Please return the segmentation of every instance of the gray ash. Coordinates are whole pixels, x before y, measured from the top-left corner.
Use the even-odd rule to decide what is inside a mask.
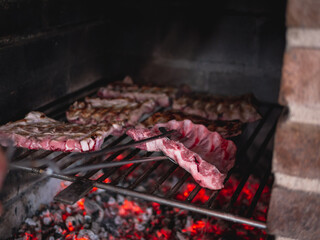
[[[28,240],[43,239],[49,240],[60,239],[72,240],[99,239],[171,239],[185,240],[194,239],[266,239],[266,233],[261,230],[245,225],[228,222],[180,209],[132,198],[114,194],[98,189],[94,189],[87,197],[80,200],[72,206],[54,202],[49,205],[42,206],[33,217],[27,218],[24,222],[10,239]],[[227,202],[232,190],[238,184],[234,178],[223,190],[221,196],[219,195],[216,202],[221,205],[216,207],[223,208],[223,202]],[[266,200],[259,204],[255,213],[255,218],[260,220],[265,221],[268,198],[270,191],[267,189],[264,193]],[[251,193],[255,191],[250,188],[255,188],[255,180],[251,179],[251,183],[238,198],[248,206],[250,202],[244,200],[252,198]],[[187,184],[182,192],[178,193],[176,198],[180,200],[184,200],[195,186],[191,184]],[[205,192],[200,191],[195,201],[206,201],[208,197]]]

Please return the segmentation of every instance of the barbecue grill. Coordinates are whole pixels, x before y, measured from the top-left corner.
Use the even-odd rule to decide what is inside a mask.
[[[24,160],[32,158],[39,160],[49,158],[63,170],[76,162],[70,158],[71,153],[60,153],[53,156],[53,152],[41,150],[24,150],[17,153],[11,164],[12,168],[27,171],[35,174],[59,179],[72,182],[72,184],[55,196],[55,200],[68,204],[73,204],[83,197],[94,187],[129,196],[159,203],[239,223],[245,224],[262,229],[266,229],[266,223],[252,218],[253,213],[265,186],[272,187],[271,162],[272,142],[277,121],[282,109],[279,105],[267,103],[258,103],[262,119],[255,123],[249,123],[244,127],[243,134],[232,139],[238,147],[235,167],[229,173],[225,180],[226,185],[231,175],[240,175],[239,183],[232,195],[230,200],[223,209],[218,210],[214,208],[216,199],[220,191],[207,190],[210,197],[206,202],[196,204],[192,202],[202,188],[197,184],[184,201],[174,198],[186,182],[194,182],[189,173],[184,170],[174,163],[167,160],[133,164],[124,170],[120,170],[120,166],[104,169],[103,175],[97,178],[91,178],[100,170],[87,171],[83,174],[72,174],[66,175],[47,171],[48,166],[45,161],[37,167],[23,166]],[[64,121],[66,108],[74,101],[82,99],[86,96],[94,96],[97,90],[97,85],[102,84],[106,81],[100,82],[52,103],[39,109],[52,118]],[[231,210],[248,180],[251,174],[259,174],[259,186],[248,209],[240,215],[233,214]],[[126,161],[137,157],[151,157],[159,153],[147,152],[132,148],[113,152],[103,159],[91,157],[84,164],[103,163],[115,161],[121,155],[121,161]],[[101,149],[107,149],[129,141],[129,137],[125,134],[119,137],[108,136]],[[158,191],[162,184],[178,171],[182,177],[165,192]],[[134,171],[139,171],[139,167],[143,169],[143,173],[129,182],[125,179]],[[165,167],[167,171],[162,175],[151,175],[156,169]],[[145,185],[149,178],[156,179],[151,186]],[[264,169],[259,169],[259,165],[263,164]],[[113,179],[105,183],[106,178]],[[138,188],[143,185],[145,190]]]
[[[163,157],[160,153],[147,152],[132,148],[106,154],[102,159],[93,157],[82,161],[75,161],[70,153],[16,149],[6,181],[0,194],[0,199],[6,211],[0,218],[0,234],[10,234],[8,230],[18,227],[27,217],[33,215],[40,204],[50,202],[60,187],[59,180],[71,182],[70,186],[56,195],[55,200],[69,204],[75,203],[94,188],[104,189],[108,192],[154,202],[223,220],[222,222],[243,224],[247,227],[278,235],[278,219],[286,222],[288,210],[275,215],[277,209],[273,207],[273,227],[268,218],[268,229],[266,230],[267,206],[260,218],[255,214],[261,205],[269,205],[271,187],[278,190],[277,176],[271,174],[271,164],[275,127],[283,107],[277,105],[285,44],[285,15],[286,1],[268,0],[263,1],[233,0],[215,2],[214,8],[209,3],[190,0],[152,1],[113,1],[103,5],[104,1],[72,0],[65,1],[47,0],[30,1],[21,0],[17,1],[0,1],[0,76],[2,83],[0,87],[1,125],[22,118],[30,111],[38,110],[57,120],[65,121],[65,111],[74,101],[95,95],[98,88],[130,75],[136,84],[166,87],[189,87],[196,92],[204,92],[217,96],[237,96],[251,92],[258,99],[257,104],[262,120],[245,124],[241,135],[231,139],[237,146],[236,164],[225,180],[225,188],[218,191],[205,190],[196,184],[190,175],[174,163],[166,159],[155,161],[69,174],[53,170],[63,170],[100,164],[127,161],[143,158]],[[103,144],[104,149],[129,143],[132,139],[125,135],[118,137],[108,137]],[[276,162],[272,161],[273,173],[289,174],[297,169],[300,174],[300,165],[291,167],[289,159],[281,171],[275,170]],[[292,237],[289,230],[281,228],[278,236]],[[253,194],[244,201],[243,196],[254,184]],[[293,9],[302,15],[308,13],[293,7],[298,0],[290,0]],[[318,178],[313,174],[306,171],[301,177]],[[292,54],[292,61],[306,62]],[[295,13],[290,15],[294,23],[290,27],[296,27]],[[285,95],[280,104],[289,105]],[[297,31],[291,36],[306,36],[304,32],[300,35]],[[305,218],[294,216],[295,222]],[[310,70],[310,79],[316,75]],[[289,95],[293,90],[283,89]],[[29,165],[31,158],[36,165]],[[310,60],[308,65],[317,66]],[[308,216],[310,212],[300,211]],[[292,44],[302,44],[298,40]],[[223,197],[228,192],[228,199]],[[205,193],[205,198],[198,199]],[[293,172],[294,177],[300,175]]]

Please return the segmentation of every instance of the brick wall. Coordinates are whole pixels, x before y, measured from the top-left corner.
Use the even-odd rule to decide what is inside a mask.
[[[283,115],[278,124],[276,134],[273,161],[273,171],[275,175],[275,183],[273,188],[268,216],[268,232],[274,234],[280,239],[319,239],[320,233],[320,129],[320,10],[320,0],[289,0],[287,6],[286,20],[287,28],[287,43],[282,72],[282,80],[280,88],[279,102],[287,107],[287,111]]]

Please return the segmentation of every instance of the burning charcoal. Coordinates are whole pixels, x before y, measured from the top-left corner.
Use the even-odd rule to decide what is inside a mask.
[[[95,198],[96,202],[101,203],[101,196],[100,195],[96,195]]]
[[[120,225],[122,224],[123,220],[120,216],[116,216],[114,220],[115,224]]]
[[[50,217],[46,216],[42,219],[44,225],[50,225],[52,221],[52,219]]]
[[[111,197],[110,197],[108,201],[108,204],[111,205],[115,204],[116,202],[115,198]]]
[[[104,240],[106,240],[108,237],[108,233],[103,230],[103,227],[102,230],[99,234],[99,239]]]
[[[85,223],[91,223],[92,219],[90,215],[85,215],[85,218],[84,216]]]
[[[112,216],[108,208],[105,208],[104,213],[106,218],[108,218],[112,217]]]
[[[78,235],[77,238],[81,238],[93,240],[99,240],[99,237],[90,230],[83,229],[81,230],[80,230]]]
[[[35,231],[40,232],[41,230],[41,221],[39,220],[37,220],[36,224],[38,225],[35,227]]]
[[[112,222],[114,221],[108,220],[104,223],[104,227],[106,231],[115,237],[119,237],[119,235],[120,237],[119,232],[116,225]]]
[[[28,217],[25,221],[25,223],[29,225],[30,226],[34,227],[38,225],[37,224],[33,219],[29,218]]]
[[[122,205],[124,201],[124,197],[122,195],[118,194],[117,196],[117,200],[118,204]]]
[[[58,225],[54,225],[54,228],[56,233],[60,233],[60,235],[63,231],[62,228]]]
[[[53,216],[53,220],[55,223],[60,222],[64,221],[62,220],[62,216],[60,212],[55,212]]]
[[[186,240],[189,239],[185,237],[183,233],[179,232],[176,232],[176,236],[178,240]]]
[[[193,220],[191,216],[188,216],[187,219],[185,226],[185,228],[187,228],[191,227],[192,223],[193,225]]]
[[[77,225],[80,225],[84,223],[84,219],[83,214],[82,216],[79,212],[75,217],[75,222],[76,220]]]
[[[66,208],[64,204],[60,203],[59,206],[59,208],[63,211],[65,211],[65,207]]]
[[[68,205],[66,208],[66,212],[69,213],[73,212],[72,211],[70,207]]]
[[[135,224],[135,228],[137,231],[141,231],[140,232],[145,230],[145,226],[142,224]]]
[[[91,231],[96,234],[98,234],[100,230],[100,228],[101,228],[99,223],[97,222],[93,222],[91,226]]]
[[[75,218],[74,216],[70,216],[66,218],[65,223],[65,224],[69,230],[70,231],[74,231],[74,227],[75,228],[77,223]]]
[[[112,216],[118,215],[117,214],[119,210],[119,208],[114,206],[113,205],[110,209],[110,212]]]
[[[84,204],[85,211],[90,215],[98,222],[101,222],[103,220],[104,212],[103,210],[95,201],[87,199]]]

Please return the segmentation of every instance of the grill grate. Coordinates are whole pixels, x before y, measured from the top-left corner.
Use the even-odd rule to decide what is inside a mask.
[[[262,193],[264,188],[269,184],[270,188],[271,170],[271,156],[273,139],[276,123],[282,108],[275,104],[260,103],[259,110],[263,118],[258,122],[246,124],[243,134],[233,139],[237,146],[238,150],[235,167],[229,173],[225,180],[226,185],[232,176],[240,176],[239,183],[230,200],[222,209],[215,209],[215,203],[221,191],[205,190],[210,193],[208,200],[204,203],[193,203],[193,201],[202,188],[191,178],[189,173],[171,162],[165,160],[151,163],[140,163],[134,164],[123,170],[121,167],[115,167],[104,170],[103,174],[96,179],[92,178],[99,170],[90,171],[83,175],[65,175],[54,173],[48,176],[68,181],[73,182],[70,186],[58,194],[54,199],[70,204],[72,204],[81,198],[86,194],[94,187],[103,189],[117,193],[139,198],[164,204],[239,223],[250,225],[262,229],[266,229],[266,223],[251,218]],[[64,120],[64,114],[67,108],[72,102],[94,94],[100,84],[95,84],[39,109],[55,119]],[[259,186],[252,199],[249,208],[241,214],[233,214],[232,210],[249,177],[254,174],[261,176]],[[69,167],[73,164],[68,157],[71,153],[57,153],[41,150],[37,151],[31,150],[23,150],[13,161],[13,163],[22,161],[29,156],[33,156],[38,159],[50,156],[55,163],[62,169]],[[103,161],[110,162],[120,158],[123,160],[129,160],[135,156],[139,156],[146,157],[158,154],[159,153],[147,152],[137,149],[130,149],[119,151],[108,155]],[[132,139],[124,135],[118,138],[110,136],[104,141],[103,148],[114,146],[121,143],[126,143]],[[176,196],[186,182],[190,183],[194,183],[195,187],[186,198],[184,201],[176,199]],[[42,175],[48,174],[45,165],[35,168],[16,165],[16,168]],[[173,184],[164,192],[159,191],[162,185],[175,175],[179,176],[177,181]],[[87,164],[100,162],[102,160],[94,157],[85,162]],[[130,181],[127,179],[135,172],[141,172],[141,174]],[[157,174],[157,170],[162,169],[168,169],[162,174]],[[103,182],[107,178],[112,179],[110,183]]]

